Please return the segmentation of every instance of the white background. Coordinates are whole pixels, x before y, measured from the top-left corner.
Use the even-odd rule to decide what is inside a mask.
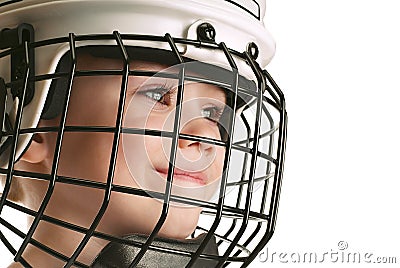
[[[268,247],[269,252],[288,253],[322,252],[338,252],[338,241],[347,241],[348,249],[344,252],[359,253],[371,253],[375,256],[397,256],[397,265],[380,263],[379,267],[398,267],[400,260],[400,219],[398,215],[400,182],[399,168],[400,136],[400,80],[400,15],[400,1],[391,0],[268,0],[267,5],[267,25],[277,41],[277,53],[269,69],[286,94],[287,106],[289,117],[287,149],[284,179],[276,232]],[[271,258],[264,263],[258,262],[253,267],[347,267],[352,265],[339,263],[305,264],[294,263],[287,257],[288,263],[281,263],[277,257],[271,265]],[[367,267],[378,267],[376,263]]]
[[[285,92],[289,117],[286,162],[278,222],[275,234],[268,246],[268,253],[302,253],[313,252],[318,254],[338,252],[338,241],[346,241],[349,247],[345,252],[362,253],[371,253],[375,256],[389,257],[395,256],[400,264],[400,220],[398,216],[400,177],[398,173],[400,145],[399,109],[400,74],[400,4],[394,0],[268,0],[266,21],[277,42],[277,54],[268,69]],[[339,263],[330,263],[328,257],[323,264],[304,264],[294,263],[287,257],[288,263],[281,263],[275,254],[275,259],[264,262],[256,259],[252,267],[341,267],[350,265]],[[11,260],[4,257],[4,251],[0,251],[0,268]],[[392,264],[380,264],[379,267],[396,267]],[[378,267],[376,263],[367,267]]]

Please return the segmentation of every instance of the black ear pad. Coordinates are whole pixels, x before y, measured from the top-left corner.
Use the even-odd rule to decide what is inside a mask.
[[[62,56],[57,66],[56,70],[56,74],[61,75],[52,80],[46,100],[41,117],[41,119],[47,120],[52,119],[60,115],[63,109],[64,105],[64,101],[68,88],[69,83],[68,78],[69,74],[68,74],[71,64],[70,52],[68,52]]]
[[[128,268],[133,261],[136,255],[140,251],[140,247],[121,244],[114,242],[110,242],[100,253],[95,259],[90,267],[95,268]],[[190,260],[190,256],[185,256],[158,251],[154,249],[149,249],[138,264],[137,268],[154,268],[158,267],[169,268],[174,268],[185,267]],[[162,238],[157,238],[153,241],[152,245],[172,250],[178,250],[193,253],[195,252],[207,234],[204,233],[193,239],[177,240]],[[198,258],[192,267],[199,268],[204,268],[215,267],[218,262],[214,260]],[[204,249],[203,254],[218,256],[218,249],[215,237],[213,237]],[[141,235],[131,235],[124,238],[141,243],[145,243],[148,237]]]

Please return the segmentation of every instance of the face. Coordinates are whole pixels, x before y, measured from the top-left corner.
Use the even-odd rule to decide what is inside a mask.
[[[172,140],[169,134],[173,131],[179,83],[177,79],[156,75],[152,77],[142,76],[129,76],[127,96],[124,110],[123,127],[140,131],[135,134],[121,134],[112,184],[123,187],[132,187],[146,190],[150,197],[127,194],[113,191],[106,211],[96,231],[118,236],[135,233],[150,234],[160,217],[163,205],[162,199],[151,198],[153,192],[164,192],[167,178]],[[172,194],[200,200],[209,201],[217,190],[222,175],[225,149],[221,146],[195,140],[179,138],[177,146]],[[94,77],[75,77],[67,117],[66,126],[92,126],[115,127],[121,84],[121,76],[98,76]],[[95,183],[106,183],[109,172],[110,158],[114,136],[113,133],[89,132],[65,132],[60,155],[58,175],[68,178],[79,178]],[[215,86],[203,83],[185,82],[185,86],[180,124],[180,132],[188,136],[198,136],[221,140],[219,122],[226,105],[226,96],[223,90]],[[57,183],[53,194],[45,212],[46,215],[88,228],[99,211],[105,196],[104,190],[62,183]],[[178,239],[184,239],[194,232],[202,208],[179,203],[172,202],[165,222],[159,233],[160,236]],[[78,58],[77,70],[123,69],[121,62],[115,59],[94,57],[83,53]],[[52,164],[56,134],[42,134],[41,140],[47,155],[37,166],[49,173]],[[177,68],[149,62],[133,61],[130,69],[177,74]],[[37,208],[47,189],[47,184],[37,182],[30,184],[30,196],[38,201],[30,203],[33,208]],[[162,136],[143,135],[143,129],[162,131]],[[56,125],[57,120],[41,121],[41,126]],[[75,246],[65,250],[65,254],[71,254]],[[78,243],[83,235],[79,235],[74,243]],[[43,231],[46,224],[41,222]],[[59,227],[58,232],[66,232]],[[100,240],[92,242],[101,244]]]

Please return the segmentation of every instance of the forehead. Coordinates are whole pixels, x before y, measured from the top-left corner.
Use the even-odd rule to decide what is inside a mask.
[[[135,71],[145,71],[149,72],[136,74],[138,77],[154,76],[158,78],[168,77],[178,79],[179,73],[183,68],[185,71],[185,85],[188,81],[194,83],[201,83],[210,88],[214,88],[222,91],[226,91],[223,85],[229,85],[233,80],[233,72],[214,65],[187,59],[185,63],[178,63],[174,54],[170,51],[163,51],[155,49],[139,48],[128,48],[128,54],[130,59],[129,66],[131,74],[135,76]],[[121,53],[117,47],[85,47],[78,50],[77,55],[77,70],[122,70],[124,66],[124,62],[122,58]]]
[[[124,66],[124,62],[121,58],[102,57],[99,55],[94,55],[90,53],[83,52],[78,53],[77,62],[77,68],[81,70],[122,70]],[[134,60],[130,60],[129,65],[131,70],[145,70],[157,72],[171,67],[166,64],[159,62],[154,61]]]
[[[164,70],[168,68],[168,72],[177,73],[183,68],[185,69],[185,73],[199,76],[200,77],[223,81],[229,77],[232,82],[233,76],[232,71],[217,66],[212,64],[184,58],[184,63],[179,62],[175,54],[171,51],[151,48],[137,47],[125,47],[130,61],[130,69]],[[115,68],[122,69],[124,62],[122,54],[119,47],[113,46],[87,46],[78,48],[77,53],[78,57],[78,67],[84,67],[101,68],[108,69]]]
[[[79,47],[77,50],[77,55],[81,58],[81,62],[90,61],[91,63],[100,65],[101,63],[105,68],[108,65],[122,66],[120,65],[123,64],[123,55],[120,48],[116,46],[87,46],[83,47]],[[179,62],[173,52],[171,51],[141,47],[133,47],[127,46],[125,48],[131,63],[140,63],[138,62],[152,63],[161,67],[166,68],[166,67],[178,64]]]
[[[207,63],[195,61],[190,59],[184,58],[185,74],[186,74],[185,81],[190,80],[190,76],[195,76],[197,81],[216,87],[226,95],[227,103],[230,103],[234,96],[233,89],[233,82],[235,78],[232,71]],[[86,46],[77,48],[77,70],[117,70],[122,71],[124,66],[122,54],[120,48],[116,46]],[[136,70],[154,72],[159,72],[168,68],[171,72],[171,66],[175,66],[174,72],[178,73],[181,66],[175,54],[171,51],[151,48],[137,47],[131,47],[127,46],[126,50],[130,59],[130,71],[134,72]],[[256,83],[239,75],[238,87],[242,90],[239,90],[237,108],[241,107],[250,101],[253,97],[257,89]],[[57,71],[64,72],[68,72],[71,64],[70,55],[68,51],[61,59],[58,64]],[[149,76],[155,75],[148,73]]]

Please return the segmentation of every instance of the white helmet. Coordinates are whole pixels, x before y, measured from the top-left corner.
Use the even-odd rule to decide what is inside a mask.
[[[144,53],[146,58],[168,51],[176,55],[176,63],[183,64],[186,59],[216,67],[201,75],[233,91],[233,110],[240,111],[235,124],[224,126],[227,135],[226,146],[229,152],[225,164],[227,174],[229,168],[243,175],[230,181],[221,179],[220,196],[230,187],[236,201],[229,205],[224,199],[217,199],[214,207],[210,205],[202,214],[217,215],[213,224],[203,230],[209,234],[192,249],[172,246],[183,257],[188,250],[193,259],[183,258],[185,265],[195,265],[197,259],[209,260],[212,265],[227,262],[238,262],[246,265],[253,260],[272,235],[274,228],[280,189],[286,133],[286,114],[284,96],[264,68],[271,60],[275,52],[274,40],[264,26],[265,0],[176,0],[172,1],[152,0],[22,0],[18,1],[1,1],[0,8],[0,120],[2,127],[0,146],[0,173],[7,177],[0,205],[0,213],[3,206],[11,204],[6,200],[14,175],[26,176],[14,169],[14,164],[28,147],[33,135],[38,132],[55,131],[37,128],[39,121],[66,113],[68,104],[62,97],[69,91],[75,76],[74,63],[74,52],[86,48],[95,53],[101,53],[105,48],[116,49],[126,60],[134,53]],[[159,254],[172,245],[164,241],[157,241],[155,236],[159,230],[155,230],[149,238],[139,240],[143,247],[124,262],[138,264],[150,246],[162,248],[154,254]],[[28,243],[32,243],[32,237],[49,200],[43,202],[39,211],[21,246],[17,251],[15,260],[25,264],[22,255]],[[93,233],[93,229],[87,231],[85,238],[70,258],[58,257],[66,262],[66,266],[76,265],[82,267],[76,259]],[[209,240],[218,239],[219,253],[204,253]],[[264,188],[257,202],[251,203],[252,192],[255,185]],[[221,70],[229,70],[230,74],[239,73],[235,83],[232,75],[222,78],[216,78]],[[221,215],[231,227],[216,232]],[[229,159],[235,155],[235,151],[247,154],[237,162]],[[115,262],[120,261],[103,255],[96,262]],[[65,123],[57,130],[60,136],[65,132],[74,130],[65,128]],[[69,78],[55,86],[60,77]],[[259,229],[266,233],[257,239]],[[175,131],[172,136],[183,138]],[[241,228],[235,228],[235,224],[240,222]],[[235,163],[237,170],[228,163]],[[239,131],[248,132],[243,136]],[[255,221],[254,225],[247,222]]]

